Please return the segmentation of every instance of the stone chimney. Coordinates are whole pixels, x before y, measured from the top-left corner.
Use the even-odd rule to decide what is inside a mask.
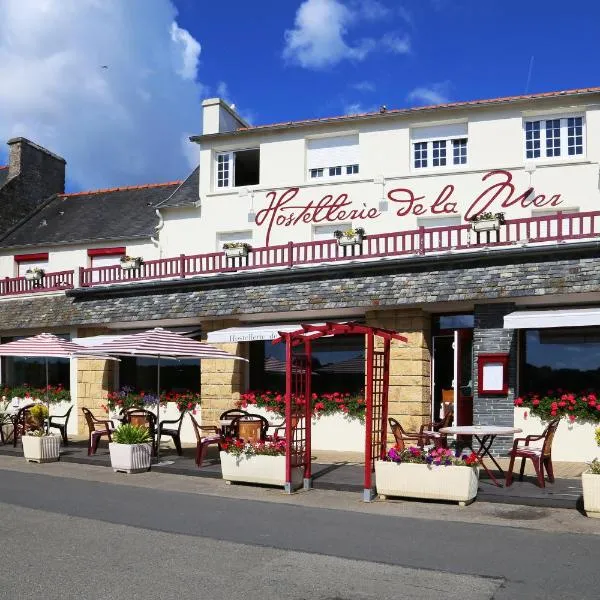
[[[225,101],[219,98],[212,98],[210,99],[205,99],[202,103],[203,134],[212,134],[233,131],[250,125],[235,111],[235,106],[227,104]]]
[[[65,173],[66,161],[62,158],[25,138],[20,137],[11,139],[7,142],[9,147],[9,157],[8,174],[3,184],[0,184],[0,235],[23,218],[49,197],[55,194],[64,193],[65,185]]]

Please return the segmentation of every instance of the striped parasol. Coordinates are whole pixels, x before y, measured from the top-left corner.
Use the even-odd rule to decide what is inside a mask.
[[[121,336],[94,347],[84,349],[85,354],[105,354],[119,356],[128,356],[157,358],[157,397],[160,398],[160,373],[161,359],[180,359],[185,358],[247,360],[205,343],[196,341],[174,332],[159,327],[144,332]],[[157,407],[157,460],[158,460],[160,440],[160,411]]]

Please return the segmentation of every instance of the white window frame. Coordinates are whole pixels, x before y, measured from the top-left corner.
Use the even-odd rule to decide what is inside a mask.
[[[248,187],[246,186],[235,186],[235,153],[253,150],[259,150],[259,161],[260,159],[260,146],[251,146],[253,147],[239,148],[235,150],[225,151],[215,151],[214,164],[214,190],[223,190],[232,189],[238,187]],[[229,166],[228,185],[219,185],[219,156],[227,156]]]
[[[410,170],[413,172],[422,172],[446,170],[454,170],[467,169],[469,164],[469,138],[468,133],[466,134],[443,137],[438,136],[429,138],[417,139],[411,139],[411,155]],[[460,162],[454,163],[454,142],[459,140],[466,140],[466,159],[464,163]],[[434,143],[440,143],[445,142],[445,158],[446,164],[442,165],[433,165],[434,155]],[[427,166],[416,166],[416,144],[425,144]]]
[[[563,113],[557,114],[528,115],[523,117],[522,130],[523,134],[522,141],[522,149],[524,162],[548,162],[577,160],[585,158],[587,149],[586,120],[585,113]],[[568,154],[568,120],[571,118],[582,118],[582,152],[579,154]],[[527,157],[527,137],[526,127],[529,122],[540,122],[540,157]],[[555,120],[560,120],[560,154],[556,156],[547,156],[547,122]]]
[[[305,165],[306,181],[311,182],[316,180],[325,181],[351,178],[360,175],[360,138],[358,132],[353,131],[351,132],[339,132],[335,134],[322,136],[310,136],[306,138],[305,143],[306,162]],[[356,138],[356,143],[354,144],[358,149],[357,151],[356,162],[347,162],[343,160],[334,164],[322,164],[318,162],[315,164],[309,164],[308,155],[310,142],[320,140],[334,140],[338,138],[347,138],[349,137]]]
[[[346,231],[352,228],[352,224],[349,220],[344,222],[313,225],[312,230],[312,241],[325,241],[328,239],[334,239],[334,232],[337,230]]]
[[[247,229],[243,230],[227,231],[216,232],[216,252],[222,252],[223,248],[223,244],[227,243],[236,242],[247,243],[251,245],[253,244],[253,233],[252,229]]]

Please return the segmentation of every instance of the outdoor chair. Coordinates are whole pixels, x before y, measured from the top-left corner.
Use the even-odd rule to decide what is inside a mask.
[[[182,454],[181,437],[180,437],[183,420],[188,411],[182,411],[178,419],[161,421],[159,425],[159,430],[157,435],[158,443],[159,445],[162,435],[172,437],[178,455],[181,456]]]
[[[453,422],[454,415],[452,410],[448,410],[442,419],[438,421],[431,421],[421,426],[419,433],[421,435],[427,435],[427,432],[439,432],[440,429],[451,426]],[[439,444],[443,447],[447,447],[447,434],[439,434]]]
[[[201,468],[207,448],[211,445],[218,445],[220,450],[220,445],[222,438],[218,427],[214,426],[203,426],[198,423],[192,414],[188,414],[191,418],[196,438],[196,448],[195,461],[197,466]]]
[[[130,424],[139,427],[146,427],[149,431],[152,442],[153,454],[156,455],[156,449],[159,438],[157,440],[157,435],[156,426],[157,418],[155,414],[147,409],[137,408],[130,408],[123,415],[123,423]]]
[[[286,424],[286,420],[284,418],[283,421],[279,423],[269,425],[269,427],[265,439],[268,441],[274,441],[279,440],[285,437]]]
[[[520,476],[518,480],[522,481],[524,472],[526,459],[531,459],[537,476],[538,483],[541,488],[545,487],[544,469],[546,470],[550,483],[554,483],[553,467],[551,457],[552,444],[555,433],[560,421],[559,419],[552,420],[541,435],[530,435],[523,438],[515,438],[510,456],[511,458],[505,481],[507,487],[512,484],[512,479],[514,463],[516,458],[521,458]],[[530,442],[543,440],[542,446],[535,447],[529,446]]]
[[[236,417],[249,415],[247,411],[240,409],[229,409],[224,412],[220,415],[219,420],[232,420]],[[221,426],[222,435],[229,437],[233,437],[233,432],[230,425],[232,424]]]
[[[54,428],[59,430],[65,445],[68,446],[67,428],[69,419],[73,406],[71,406],[64,415],[53,415],[49,417],[49,428]],[[62,421],[64,418],[64,422]]]
[[[24,435],[29,427],[30,423],[30,417],[29,410],[36,404],[31,403],[19,408],[19,409],[13,421],[13,447],[17,447],[18,437]]]
[[[98,419],[87,407],[82,407],[82,411],[85,417],[89,432],[88,443],[88,455],[95,454],[100,440],[103,436],[107,436],[108,442],[112,442],[112,433],[114,430],[114,425],[112,421],[108,419]]]
[[[441,446],[441,437],[440,433],[424,432],[422,428],[420,432],[406,432],[400,423],[395,419],[390,417],[388,420],[392,433],[395,438],[397,447],[401,450],[406,449],[406,442],[414,442],[414,445],[422,448],[433,443],[437,446]]]
[[[234,418],[230,426],[232,437],[239,437],[244,439],[250,435],[239,432],[244,429],[244,424],[259,423],[259,430],[258,435],[259,439],[263,441],[267,439],[267,433],[270,426],[269,421],[261,415],[249,413],[243,416],[239,416]]]

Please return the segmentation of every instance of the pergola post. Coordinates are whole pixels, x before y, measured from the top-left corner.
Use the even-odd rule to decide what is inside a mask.
[[[374,336],[372,330],[367,333],[367,356],[365,400],[366,404],[365,429],[365,453],[364,478],[363,501],[370,502],[374,496],[372,486],[372,445],[373,423],[373,366],[374,344]]]

